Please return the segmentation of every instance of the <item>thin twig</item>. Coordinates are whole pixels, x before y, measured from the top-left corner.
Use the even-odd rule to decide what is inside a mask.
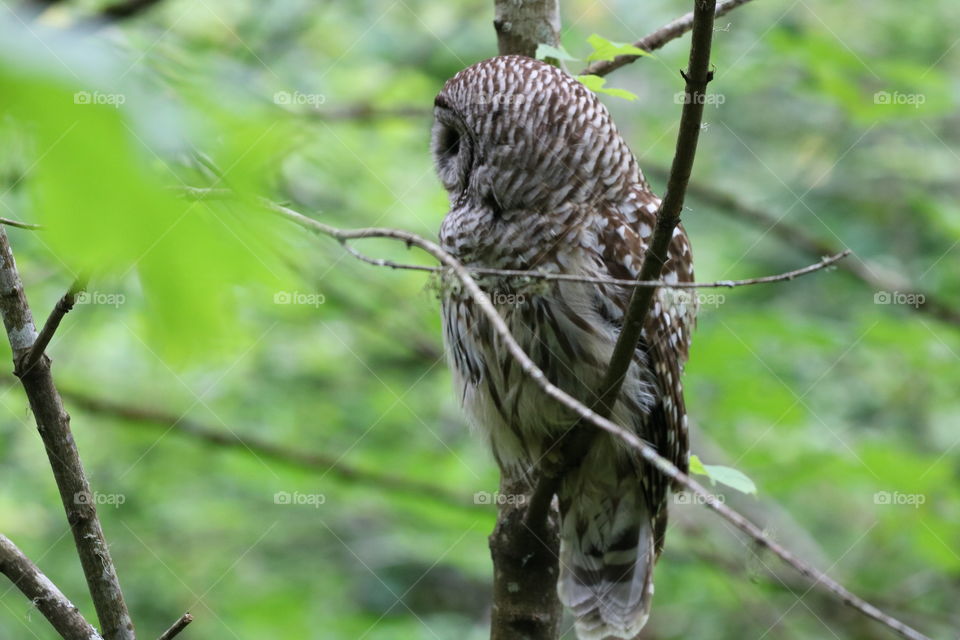
[[[692,182],[687,189],[690,197],[713,206],[722,212],[757,226],[778,237],[787,244],[813,256],[834,254],[841,249],[836,244],[819,239],[803,228],[789,223],[765,210],[744,201],[716,188]],[[913,311],[928,314],[942,321],[955,325],[960,325],[960,308],[920,288],[877,264],[864,259],[854,253],[854,259],[842,262],[838,266],[871,287],[874,293],[883,292],[910,292],[924,301],[916,305],[908,305]],[[666,169],[655,166],[645,166],[645,173],[666,178]]]
[[[49,359],[39,358],[30,369],[15,369],[24,388],[53,472],[99,621],[103,637],[107,640],[135,640],[134,629],[95,507],[91,492],[70,426],[70,419],[52,377]],[[0,226],[0,311],[12,350],[14,364],[21,362],[35,344],[38,336],[4,226]]]
[[[909,640],[931,640],[924,635],[868,603],[819,570],[811,566],[766,536],[761,528],[721,502],[701,485],[657,453],[655,449],[637,436],[598,414],[551,383],[517,342],[490,299],[462,264],[436,244],[410,232],[387,228],[369,228],[343,230],[310,218],[286,206],[270,203],[267,209],[312,232],[333,238],[342,244],[361,238],[391,238],[421,249],[449,268],[490,323],[492,328],[523,372],[549,396],[585,421],[615,436],[637,451],[642,458],[678,485],[697,495],[704,504],[748,536],[758,545],[769,550],[792,568],[864,615],[883,624]]]
[[[694,20],[694,15],[692,11],[671,22],[634,43],[634,46],[649,52],[659,49],[669,42],[680,37],[693,28]],[[604,76],[621,67],[640,59],[645,56],[623,55],[609,61],[598,61],[588,66],[580,73],[584,75],[593,75]],[[716,4],[715,16],[720,17],[751,0],[725,0]]]
[[[73,284],[65,295],[60,298],[51,312],[37,338],[30,350],[17,365],[21,372],[25,373],[30,370],[37,361],[43,356],[48,345],[64,317],[73,307],[75,303],[76,294],[84,289],[83,281],[78,279]]]
[[[39,569],[12,541],[0,533],[0,572],[7,576],[11,581],[33,604],[50,623],[64,640],[103,640],[94,627],[87,622],[77,608]]]
[[[62,393],[71,403],[86,411],[103,416],[109,416],[141,424],[153,424],[165,431],[173,431],[212,445],[240,450],[308,470],[336,476],[345,481],[375,486],[382,491],[401,493],[423,499],[428,499],[444,505],[471,510],[486,510],[486,506],[475,504],[471,496],[453,493],[433,484],[419,482],[391,474],[370,471],[349,465],[339,458],[286,447],[251,435],[240,435],[233,432],[206,426],[167,412],[125,404],[91,396],[65,387]]]
[[[710,56],[716,0],[695,0],[693,19],[693,32],[687,72],[681,74],[685,80],[685,100],[682,110],[675,152],[664,197],[659,207],[651,241],[645,252],[638,278],[640,282],[659,280],[676,227],[679,223],[687,187],[695,158],[705,101],[706,88],[711,79]],[[635,354],[649,309],[653,306],[656,288],[637,288],[632,293],[609,365],[591,408],[605,418],[610,416]],[[558,444],[560,455],[556,463],[541,465],[540,475],[527,512],[527,520],[531,527],[546,517],[552,500],[565,474],[584,460],[597,436],[597,431],[574,423],[571,429],[562,436]]]
[[[172,626],[159,636],[158,640],[171,640],[180,634],[193,620],[193,616],[188,612],[182,615]]]
[[[29,230],[41,230],[44,228],[42,225],[23,222],[3,217],[0,217],[0,224],[12,227]]]
[[[710,282],[669,282],[662,280],[637,280],[581,276],[573,274],[543,272],[539,271],[482,268],[476,267],[466,267],[471,274],[482,276],[494,276],[506,278],[600,284],[630,288],[663,288],[680,289],[711,288],[731,288],[788,281],[831,267],[852,253],[851,249],[845,249],[823,256],[820,261],[798,269],[778,274],[739,280],[722,280]],[[396,262],[391,260],[371,257],[346,244],[344,248],[352,255],[363,262],[376,266],[400,270],[408,270],[435,273],[444,273],[447,268],[431,265],[420,265]],[[196,187],[177,187],[178,191],[192,198],[199,199],[228,199],[236,196],[235,192],[227,189],[212,189]],[[274,204],[264,198],[260,204],[268,208]]]

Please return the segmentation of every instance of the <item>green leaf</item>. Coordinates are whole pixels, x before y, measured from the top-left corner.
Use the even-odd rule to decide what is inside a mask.
[[[750,494],[756,494],[757,490],[755,483],[747,476],[738,470],[730,467],[715,465],[704,465],[696,455],[691,455],[689,463],[690,472],[695,474],[707,476],[713,484],[719,483],[730,487],[743,493]]]
[[[610,61],[621,55],[652,56],[650,52],[635,46],[629,43],[622,43],[610,41],[603,37],[597,34],[592,34],[586,41],[593,47],[594,51],[586,58],[587,62],[596,61]]]
[[[548,58],[553,58],[562,61],[579,61],[580,59],[573,56],[564,49],[562,45],[556,46],[557,47],[543,43],[539,43],[535,55],[536,58],[540,60],[544,60]]]
[[[597,93],[602,93],[625,99],[629,101],[635,100],[637,96],[631,92],[623,89],[609,88],[604,88],[607,79],[594,75],[581,75],[576,78],[589,89]]]

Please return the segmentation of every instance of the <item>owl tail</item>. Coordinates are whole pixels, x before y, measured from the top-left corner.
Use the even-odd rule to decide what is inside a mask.
[[[561,527],[560,575],[558,586],[559,599],[575,615],[577,636],[581,640],[633,640],[647,622],[654,590],[652,574],[656,556],[654,519],[640,493],[640,480],[631,473],[609,485],[598,486],[592,483],[574,482],[566,485],[560,491]]]

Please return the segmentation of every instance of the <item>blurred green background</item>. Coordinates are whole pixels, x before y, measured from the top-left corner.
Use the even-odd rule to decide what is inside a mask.
[[[92,272],[89,296],[65,320],[49,350],[140,637],[155,637],[187,609],[197,618],[181,638],[438,639],[486,638],[491,571],[486,540],[496,513],[474,495],[497,489],[496,468],[458,409],[443,359],[435,286],[424,274],[371,267],[244,201],[186,201],[169,187],[210,185],[270,197],[338,227],[391,226],[434,237],[447,206],[427,153],[432,97],[455,71],[497,53],[491,0],[370,2],[169,0],[126,22],[98,26],[86,22],[103,4],[77,1],[40,9],[8,0],[0,8],[0,216],[46,224],[43,232],[7,228],[35,315],[43,319],[79,272]],[[858,593],[936,638],[954,638],[960,623],[960,327],[958,93],[960,4],[946,0],[849,2],[756,0],[717,20],[714,50],[716,104],[707,107],[692,192],[684,215],[701,281],[750,277],[790,270],[818,260],[820,248],[854,249],[843,268],[776,285],[706,292],[686,377],[695,451],[705,462],[735,466],[757,482],[757,498],[722,492],[777,539]],[[646,639],[888,638],[890,633],[815,590],[700,507],[677,500]],[[93,612],[45,455],[20,387],[6,375],[0,394],[0,526],[93,621]],[[636,101],[602,97],[659,194],[673,149],[688,39],[610,75],[608,85],[637,93]],[[562,0],[563,43],[573,55],[586,55],[589,34],[632,42],[691,8],[681,0]],[[0,640],[56,637],[45,620],[6,582],[0,585]],[[357,245],[370,255],[429,264],[424,256],[384,240]]]

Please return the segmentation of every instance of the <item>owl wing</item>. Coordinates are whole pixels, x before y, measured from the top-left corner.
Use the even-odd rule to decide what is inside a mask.
[[[685,473],[688,468],[689,439],[681,375],[688,356],[691,332],[694,324],[697,298],[694,290],[659,288],[646,317],[638,349],[638,360],[645,356],[656,390],[656,401],[642,428],[641,436],[655,446],[659,452]],[[638,276],[655,224],[659,200],[647,190],[633,193],[630,205],[606,212],[607,219],[601,234],[602,260],[611,278],[634,279]],[[694,277],[690,244],[682,226],[678,226],[671,240],[661,278],[668,282],[692,282]],[[646,482],[650,504],[664,506],[667,484],[666,479],[657,471]],[[626,311],[632,292],[628,287],[615,287],[606,292],[622,314]],[[656,552],[662,547],[666,518],[666,509],[656,516]]]

